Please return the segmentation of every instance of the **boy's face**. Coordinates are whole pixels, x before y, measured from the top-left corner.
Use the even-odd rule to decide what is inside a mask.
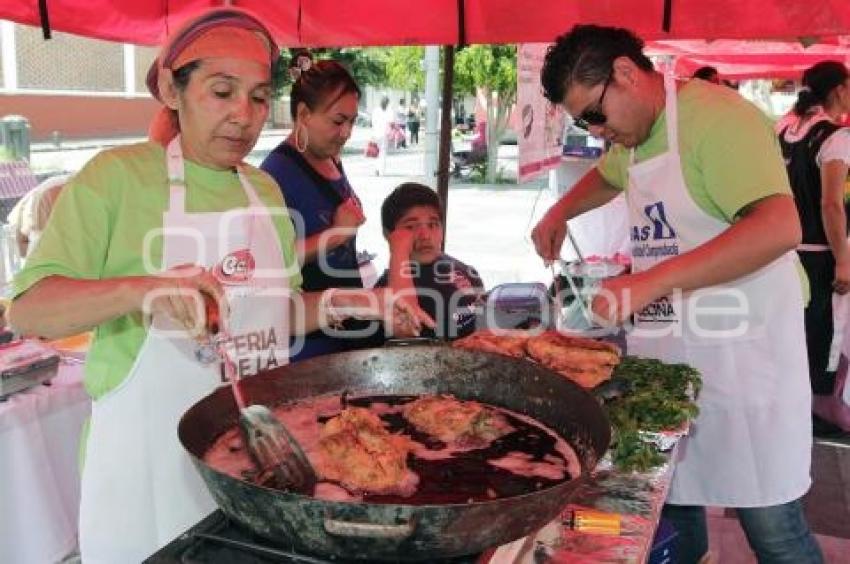
[[[438,210],[428,206],[413,206],[399,220],[396,225],[396,229],[405,229],[413,232],[413,250],[411,254],[411,259],[423,264],[431,264],[442,254],[443,228]]]

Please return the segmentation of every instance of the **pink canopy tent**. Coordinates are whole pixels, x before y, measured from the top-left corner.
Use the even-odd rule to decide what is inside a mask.
[[[148,45],[158,43],[167,31],[193,12],[212,5],[231,5],[246,8],[258,14],[271,28],[282,46],[306,46],[383,45],[548,42],[577,22],[628,26],[646,39],[792,39],[803,36],[827,38],[850,33],[850,2],[843,0],[802,1],[798,0],[594,0],[554,0],[539,2],[522,2],[515,0],[423,0],[407,2],[395,0],[178,0],[4,0],[0,5],[0,18],[36,26],[49,24],[50,29],[91,37]]]
[[[800,71],[817,60],[841,56],[803,49],[798,40],[825,42],[836,49],[845,45],[841,36],[850,33],[850,0],[592,0],[545,0],[533,3],[514,0],[241,0],[1,0],[0,19],[42,27],[47,37],[52,29],[89,37],[146,45],[156,44],[185,18],[206,7],[230,5],[251,10],[268,25],[281,46],[458,45],[481,43],[549,42],[578,22],[628,27],[646,40],[662,42],[667,53],[677,57],[676,70],[684,76],[706,63],[718,67],[726,77],[773,76],[799,76]],[[438,190],[447,203],[449,110],[453,52],[448,48],[444,59],[443,114]],[[717,39],[738,40],[771,40],[784,42],[790,52],[764,52],[765,43],[741,42],[734,49],[723,51],[708,41]],[[678,45],[665,42],[673,40],[699,40]]]
[[[799,78],[804,70],[816,63],[825,60],[834,60],[850,65],[850,36],[839,36],[822,43],[806,46],[799,41],[785,41],[718,40],[713,42],[701,41],[657,41],[649,43],[647,53],[674,57],[674,72],[680,76],[689,76],[701,66],[709,65],[717,68],[722,77],[735,80],[758,77],[785,78]]]

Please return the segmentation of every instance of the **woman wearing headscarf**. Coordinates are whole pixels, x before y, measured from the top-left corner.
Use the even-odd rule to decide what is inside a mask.
[[[295,53],[290,71],[293,81],[290,97],[290,110],[293,121],[292,131],[286,139],[268,155],[261,165],[280,185],[296,230],[304,290],[316,291],[334,287],[363,288],[363,283],[358,265],[356,242],[357,229],[366,219],[358,199],[345,173],[340,158],[340,153],[351,135],[357,115],[361,91],[350,73],[338,62],[331,60],[313,61],[307,52]],[[336,331],[331,334],[317,331],[291,343],[291,360],[297,361],[325,354],[369,346],[380,341],[377,331],[370,331],[363,323],[349,322],[343,331]]]
[[[177,423],[184,410],[222,383],[217,359],[206,356],[215,319],[207,317],[204,301],[216,304],[226,350],[243,377],[287,363],[288,333],[336,323],[349,315],[381,319],[394,310],[381,295],[340,291],[300,295],[292,228],[279,189],[268,175],[244,163],[267,117],[271,92],[271,70],[279,51],[267,29],[254,16],[236,9],[214,9],[195,17],[170,36],[148,74],[147,86],[163,106],[151,129],[151,141],[105,151],[93,158],[62,190],[42,239],[15,282],[11,322],[22,333],[55,338],[94,328],[95,335],[85,366],[85,385],[94,400],[84,453],[80,518],[81,559],[87,563],[140,562],[213,510],[214,503],[177,439]],[[407,309],[401,321],[416,325],[418,312]]]
[[[843,64],[833,61],[823,61],[804,71],[802,88],[792,112],[783,120],[780,141],[802,227],[802,243],[798,248],[798,254],[809,279],[810,300],[804,312],[810,376],[815,405],[822,399],[832,395],[836,374],[827,369],[834,331],[833,312],[833,294],[846,294],[850,288],[850,249],[844,200],[850,162],[850,129],[840,126],[842,115],[850,111],[850,74]],[[832,429],[815,415],[815,433]]]

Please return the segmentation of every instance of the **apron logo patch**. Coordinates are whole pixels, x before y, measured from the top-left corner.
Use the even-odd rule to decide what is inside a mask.
[[[663,201],[661,201],[648,205],[643,209],[646,216],[653,224],[653,233],[652,237],[654,240],[667,239],[674,239],[676,234],[666,217]]]
[[[240,284],[252,280],[255,269],[255,260],[249,249],[243,249],[231,253],[224,257],[214,269],[214,274],[219,281],[223,284]]]
[[[675,256],[679,254],[678,244],[676,240],[676,233],[667,219],[663,201],[658,201],[644,207],[644,213],[650,224],[636,225],[631,226],[632,253],[633,257],[660,257]]]

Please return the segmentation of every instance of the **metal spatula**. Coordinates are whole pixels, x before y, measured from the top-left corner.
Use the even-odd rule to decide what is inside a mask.
[[[280,488],[308,495],[312,494],[317,480],[316,474],[306,455],[296,440],[266,406],[254,404],[240,409],[239,423],[249,451],[260,471],[258,478],[259,483],[268,483],[273,476],[275,485]]]
[[[308,495],[312,494],[317,480],[316,473],[304,452],[294,437],[266,406],[257,404],[247,405],[239,385],[239,379],[235,364],[228,354],[226,344],[231,340],[218,321],[217,307],[208,303],[213,300],[207,300],[207,315],[208,325],[213,336],[211,342],[215,352],[222,365],[225,376],[230,383],[239,412],[239,424],[247,448],[258,469],[258,482],[265,484],[273,482],[275,487]]]
[[[317,481],[317,476],[308,458],[294,437],[266,406],[257,404],[247,405],[239,387],[235,365],[229,357],[224,344],[227,340],[226,334],[217,339],[218,354],[221,359],[226,377],[230,382],[239,411],[239,423],[247,448],[259,471],[258,482],[265,483],[272,481],[276,487],[300,493],[311,494]]]

